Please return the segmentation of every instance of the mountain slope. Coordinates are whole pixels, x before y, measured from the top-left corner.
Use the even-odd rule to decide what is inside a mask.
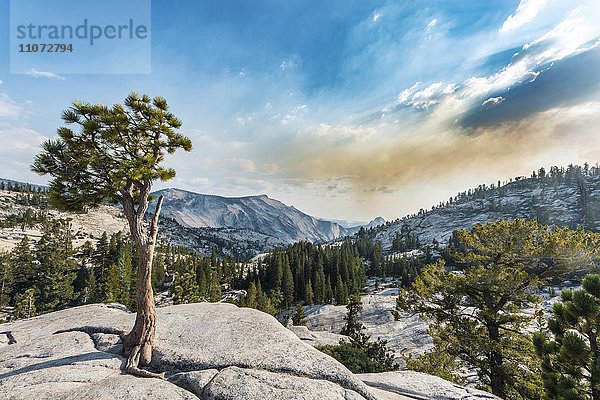
[[[302,240],[314,242],[325,242],[349,235],[351,232],[335,223],[318,219],[264,195],[234,198],[199,194],[178,189],[163,189],[154,194],[164,196],[164,200],[161,215],[173,219],[186,228],[231,228],[251,230],[280,239],[287,244]]]
[[[391,250],[394,237],[398,234],[409,232],[416,234],[423,245],[435,241],[446,243],[454,230],[471,229],[475,224],[504,219],[526,218],[524,219],[537,219],[540,223],[565,227],[576,227],[580,226],[593,230],[600,229],[600,169],[596,167],[589,169],[573,166],[565,170],[553,167],[549,176],[544,173],[527,179],[521,178],[504,185],[481,186],[460,194],[442,206],[435,207],[429,211],[406,217],[374,228],[370,235],[382,243],[384,250]]]

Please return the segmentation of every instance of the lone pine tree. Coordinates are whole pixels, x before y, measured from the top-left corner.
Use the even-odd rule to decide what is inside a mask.
[[[158,199],[152,220],[148,228],[143,222],[150,203],[149,198],[154,180],[166,181],[175,177],[175,170],[161,166],[166,153],[172,154],[179,149],[190,151],[192,147],[191,140],[177,132],[182,122],[171,113],[164,98],[131,93],[122,104],[116,104],[110,107],[104,105],[75,102],[62,115],[63,122],[75,128],[63,127],[58,129],[58,139],[46,141],[43,145],[43,150],[36,158],[31,169],[41,175],[50,174],[53,178],[50,183],[49,196],[50,202],[59,209],[79,211],[107,202],[120,203],[128,222],[132,239],[138,253],[136,291],[137,314],[134,326],[123,338],[125,350],[128,355],[127,370],[132,374],[145,375],[139,366],[150,364],[155,333],[156,310],[151,282],[151,269],[158,228],[158,219],[162,203],[162,196]]]

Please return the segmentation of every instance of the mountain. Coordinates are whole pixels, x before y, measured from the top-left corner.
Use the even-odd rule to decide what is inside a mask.
[[[566,168],[552,167],[548,175],[543,168],[530,178],[518,177],[504,184],[483,185],[459,194],[447,202],[439,205],[428,211],[422,211],[415,215],[408,216],[376,227],[370,233],[371,238],[381,241],[384,250],[391,251],[395,235],[409,232],[416,234],[422,245],[434,242],[446,243],[455,230],[472,228],[475,224],[504,219],[513,219],[517,218],[534,219],[544,224],[575,228],[580,226],[593,230],[600,230],[600,167],[570,166]]]
[[[210,195],[199,194],[179,189],[163,189],[154,194],[163,195],[164,199],[161,215],[174,220],[182,226],[188,228],[233,228],[253,231],[276,238],[285,243],[291,243],[303,240],[314,242],[326,242],[350,235],[352,232],[336,223],[315,218],[300,211],[292,206],[288,206],[279,201],[264,195],[233,198]]]
[[[386,223],[386,221],[384,218],[380,217],[377,217],[371,221],[367,224],[363,225],[363,227],[367,228],[371,228],[376,227],[380,225],[382,225]],[[358,228],[362,227],[360,226],[356,227]]]

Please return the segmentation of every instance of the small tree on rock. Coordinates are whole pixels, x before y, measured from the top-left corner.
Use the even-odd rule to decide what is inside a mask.
[[[156,314],[154,297],[151,282],[151,268],[158,230],[158,220],[162,203],[162,195],[158,200],[149,228],[144,221],[150,202],[149,197],[155,180],[167,181],[175,176],[175,170],[162,166],[165,155],[173,153],[180,148],[190,152],[192,146],[190,140],[177,132],[182,123],[170,112],[165,99],[132,93],[125,99],[124,104],[116,104],[110,107],[104,105],[74,102],[71,107],[63,112],[62,119],[66,124],[75,128],[63,127],[58,129],[58,139],[46,141],[43,145],[43,151],[36,158],[31,170],[42,175],[48,174],[54,177],[50,183],[49,198],[54,206],[61,209],[79,211],[108,202],[118,203],[122,206],[138,256],[136,291],[137,314],[134,328],[123,338],[125,350],[128,355],[127,370],[131,373],[147,377],[137,366],[150,364],[155,333]]]

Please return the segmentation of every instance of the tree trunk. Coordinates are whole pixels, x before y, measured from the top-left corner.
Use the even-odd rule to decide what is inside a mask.
[[[490,386],[493,394],[501,398],[506,398],[506,378],[503,369],[503,355],[496,351],[491,351],[489,355]],[[499,341],[499,327],[493,324],[488,324],[487,328],[489,337],[492,341]]]
[[[154,296],[151,282],[153,257],[158,229],[158,218],[160,213],[163,197],[159,197],[155,212],[147,238],[143,233],[141,226],[132,229],[132,236],[139,250],[139,257],[137,267],[136,292],[137,312],[134,327],[123,339],[125,351],[129,356],[127,363],[127,371],[135,375],[145,377],[160,377],[160,375],[141,370],[137,367],[151,364],[152,349],[155,336],[156,322],[156,312]]]

